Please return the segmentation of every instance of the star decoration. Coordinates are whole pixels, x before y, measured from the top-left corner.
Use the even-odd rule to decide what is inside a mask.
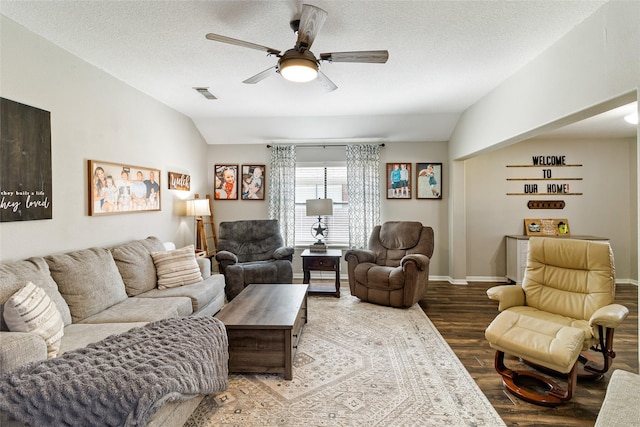
[[[316,232],[316,237],[320,235],[324,237],[326,237],[324,233],[328,229],[325,227],[323,227],[321,223],[318,223],[318,225],[312,229]]]

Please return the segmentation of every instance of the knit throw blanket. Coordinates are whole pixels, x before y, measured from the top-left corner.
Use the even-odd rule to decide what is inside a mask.
[[[224,324],[213,317],[188,317],[157,321],[76,350],[68,352],[57,358],[29,364],[0,376],[0,409],[11,414],[15,419],[32,426],[144,426],[165,402],[187,399],[196,395],[220,392],[227,388],[228,368],[228,342]]]

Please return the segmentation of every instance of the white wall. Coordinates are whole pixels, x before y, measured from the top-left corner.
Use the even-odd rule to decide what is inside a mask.
[[[465,163],[467,259],[467,276],[489,278],[506,276],[506,260],[504,234],[524,234],[523,222],[524,218],[568,218],[571,235],[593,235],[609,238],[615,255],[617,280],[628,283],[637,281],[637,213],[633,207],[637,205],[637,180],[628,178],[636,176],[636,139],[590,140],[537,140],[533,139],[469,159]],[[571,192],[580,192],[584,195],[546,196],[507,196],[506,192],[522,192],[525,181],[507,181],[506,178],[542,177],[540,168],[507,168],[506,165],[530,165],[535,155],[565,155],[568,163],[583,165],[577,168],[551,168],[553,177],[583,177],[582,181],[564,181],[570,184]],[[527,205],[528,200],[565,200],[565,209],[544,210],[529,210]],[[540,186],[549,183],[564,183],[562,181],[526,181]]]
[[[51,112],[53,194],[52,198],[53,220],[0,223],[0,260],[10,260],[94,246],[103,246],[154,235],[164,240],[173,240],[179,245],[193,242],[193,219],[178,216],[184,208],[181,199],[190,197],[190,193],[167,190],[167,171],[191,173],[192,190],[204,192],[207,170],[205,161],[207,146],[190,119],[143,94],[2,16],[0,24],[1,32],[0,96]],[[89,159],[161,169],[162,211],[155,212],[89,217],[88,212],[87,163]]]
[[[434,142],[408,143],[387,143],[381,151],[380,166],[381,188],[385,188],[386,162],[410,162],[415,166],[415,162],[443,162],[443,200],[387,200],[385,194],[381,191],[381,221],[400,220],[419,221],[434,228],[435,237],[435,248],[430,270],[431,277],[446,276],[448,269],[448,250],[447,203],[449,188],[447,182],[447,163],[448,154],[446,142]],[[210,145],[208,153],[208,195],[213,193],[213,172],[215,164],[265,164],[267,175],[269,171],[270,151],[264,144],[249,145],[241,144]],[[268,201],[251,201],[237,200],[233,201],[217,200],[214,203],[214,214],[216,223],[226,221],[268,218]],[[302,146],[297,151],[297,160],[301,162],[316,161],[316,162],[340,160],[345,160],[344,147],[306,148]],[[301,274],[301,267],[299,259],[294,262],[295,273]],[[266,193],[270,191],[267,178]],[[343,265],[342,273],[346,274],[346,269]],[[415,187],[415,177],[411,179]]]

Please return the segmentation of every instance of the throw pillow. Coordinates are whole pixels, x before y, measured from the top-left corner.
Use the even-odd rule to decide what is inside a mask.
[[[151,253],[156,269],[158,280],[158,289],[164,289],[193,284],[202,281],[202,276],[195,257],[194,245],[190,245],[183,248],[170,251],[156,252]]]
[[[43,289],[29,282],[9,298],[5,304],[3,316],[10,331],[15,332],[27,332],[36,334],[42,337],[47,345],[48,357],[56,357],[60,349],[60,342],[64,332],[64,324],[60,313],[51,299]]]
[[[43,289],[55,304],[62,317],[65,326],[70,325],[72,321],[69,306],[59,291],[57,283],[53,279],[49,267],[44,258],[40,257],[32,257],[32,258],[6,263],[0,263],[0,313],[2,313],[4,303],[25,284],[30,282]],[[4,317],[0,315],[0,332],[9,330],[4,321]]]
[[[156,288],[157,281],[156,270],[153,260],[149,254],[153,252],[165,250],[163,243],[158,239],[153,236],[143,240],[138,240],[116,246],[110,249],[124,283],[128,296],[136,296],[140,294]]]
[[[73,323],[78,323],[83,320],[127,299],[127,296],[124,283],[109,248],[90,248],[58,255],[52,255],[45,257],[52,276],[69,307]]]

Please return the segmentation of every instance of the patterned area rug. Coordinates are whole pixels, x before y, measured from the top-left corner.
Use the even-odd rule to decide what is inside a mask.
[[[504,426],[504,423],[432,323],[417,304],[408,310],[397,309],[360,302],[357,298],[343,294],[341,298],[309,297],[309,321],[304,328],[294,361],[293,380],[287,382],[279,374],[232,374],[229,378],[229,388],[222,393],[205,397],[184,427],[228,426]]]

